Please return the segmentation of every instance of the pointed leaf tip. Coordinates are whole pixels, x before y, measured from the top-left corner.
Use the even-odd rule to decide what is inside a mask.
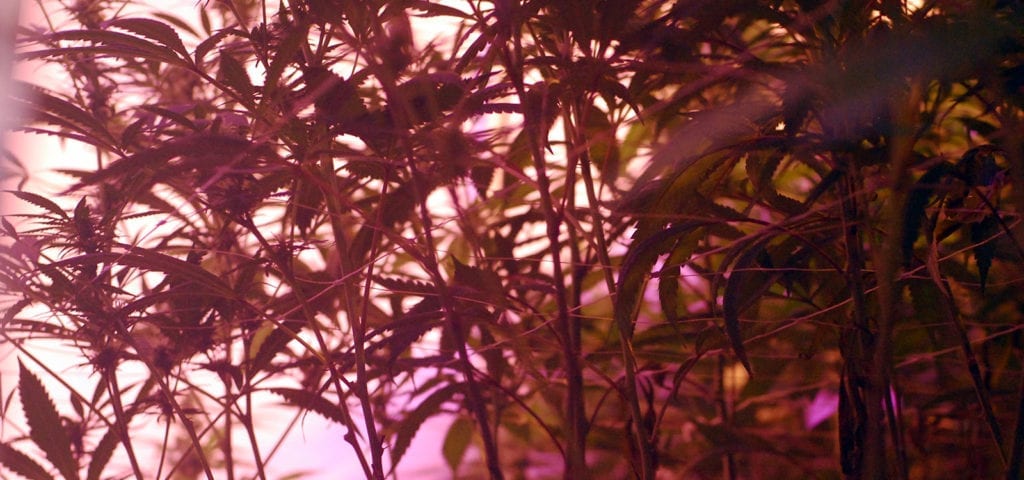
[[[973,249],[979,276],[980,289],[981,293],[985,293],[988,274],[996,253],[995,243],[992,237],[999,232],[999,226],[998,221],[993,215],[989,215],[979,222],[971,224],[970,231],[971,240],[975,245]]]
[[[41,381],[19,361],[19,392],[29,428],[31,440],[45,453],[46,457],[57,469],[65,479],[78,479],[78,465],[72,453],[69,436],[61,421],[60,415]]]
[[[471,442],[474,428],[474,422],[466,418],[459,417],[455,420],[446,434],[442,449],[444,457],[453,474],[456,473]]]
[[[157,20],[145,18],[120,18],[107,22],[107,26],[111,26],[123,29],[157,42],[166,47],[188,58],[188,52],[174,28],[167,24]]]
[[[29,480],[53,480],[53,477],[41,466],[30,457],[5,443],[0,443],[0,464],[20,476]]]

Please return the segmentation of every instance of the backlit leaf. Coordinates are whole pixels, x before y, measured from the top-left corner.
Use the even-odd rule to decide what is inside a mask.
[[[23,309],[32,304],[32,299],[24,298],[7,307],[0,322],[0,329],[4,328],[4,326],[13,320],[17,314],[21,312]]]
[[[252,104],[254,96],[254,88],[245,68],[240,62],[227,52],[222,51],[219,57],[220,64],[219,75],[219,79],[232,89],[240,96],[239,100],[244,104]]]
[[[199,265],[150,250],[138,248],[133,248],[125,252],[106,252],[87,254],[69,258],[48,265],[47,269],[70,266],[94,265],[100,263],[114,264],[142,269],[146,271],[162,272],[185,282],[192,282],[196,288],[205,290],[206,294],[228,298],[234,298],[234,291],[223,279],[204,269]]]
[[[607,115],[597,107],[590,106],[585,113],[587,124],[585,125],[588,151],[591,162],[601,174],[600,180],[603,184],[613,185],[619,173],[620,153],[618,142],[615,136],[615,127],[609,120]]]
[[[502,285],[500,276],[493,271],[461,263],[453,254],[452,258],[454,265],[453,285],[462,287],[475,293],[473,300],[481,301],[499,307],[506,307],[508,302],[505,297],[505,291]]]
[[[284,398],[286,402],[299,407],[303,409],[317,413],[327,419],[343,425],[345,424],[345,416],[340,412],[340,407],[315,392],[297,389],[285,388],[273,388],[269,391]]]
[[[281,42],[271,61],[264,78],[263,104],[261,104],[261,111],[273,100],[275,91],[279,88],[279,83],[284,72],[288,65],[292,63],[294,56],[300,49],[300,45],[307,40],[307,31],[303,28],[296,28],[288,31],[287,35]]]
[[[271,322],[265,322],[256,332],[250,345],[248,355],[250,360],[247,371],[247,375],[250,379],[257,373],[266,369],[277,354],[283,351],[288,344],[293,340],[301,329],[303,322],[295,321],[287,321],[278,326]]]
[[[392,334],[377,345],[382,348],[386,348],[389,352],[389,366],[409,350],[413,343],[430,330],[438,326],[443,314],[439,298],[435,295],[425,297],[410,308],[407,312],[385,326]]]
[[[771,286],[774,281],[769,274],[765,274],[757,260],[765,253],[764,246],[767,240],[761,240],[746,249],[736,260],[729,275],[722,298],[722,310],[726,333],[729,338],[732,348],[748,373],[753,373],[744,346],[740,321],[740,315],[760,298]]]
[[[985,145],[973,148],[967,151],[956,164],[956,175],[969,186],[991,186],[996,179],[1001,169],[997,163],[998,148],[991,145]]]
[[[703,234],[703,229],[697,229],[680,237],[666,260],[659,276],[659,297],[662,311],[668,321],[674,323],[678,321],[679,317],[678,311],[680,307],[679,300],[679,280],[681,271],[692,254],[699,240]]]
[[[107,146],[107,149],[114,150],[113,146],[116,141],[103,124],[90,113],[70,102],[34,86],[26,84],[17,84],[11,90],[11,96],[28,111],[33,113],[36,121],[41,121],[79,133],[91,143]]]
[[[117,433],[117,425],[110,427],[93,450],[91,455],[91,459],[87,473],[87,480],[100,480],[102,472],[111,459],[113,453],[119,444],[119,436]]]
[[[57,469],[65,479],[78,479],[78,465],[72,453],[70,441],[67,431],[62,424],[61,417],[41,381],[19,361],[19,384],[18,389],[32,440],[45,454],[47,458]]]
[[[172,65],[187,67],[189,63],[174,53],[175,51],[164,46],[152,43],[142,38],[117,32],[102,30],[68,30],[51,33],[48,38],[53,41],[85,41],[98,43],[109,47],[106,52],[126,58],[142,58]]]
[[[180,53],[183,57],[188,58],[188,53],[176,31],[168,25],[156,20],[145,18],[120,18],[108,22],[107,25],[130,31],[136,34],[158,42],[163,46]]]
[[[667,260],[658,275],[658,285],[659,299],[662,311],[667,321],[674,323],[678,322],[679,318],[679,280],[682,267],[679,263],[671,263]]]
[[[407,450],[423,423],[430,418],[441,413],[441,407],[447,402],[451,401],[462,389],[462,383],[450,383],[435,390],[426,398],[421,400],[413,411],[406,414],[397,428],[391,450],[392,465],[397,465]]]
[[[633,325],[643,293],[646,280],[658,258],[679,235],[684,235],[699,227],[705,226],[708,222],[683,222],[644,239],[635,241],[630,246],[621,267],[616,289],[618,297],[614,305],[614,314],[618,330],[624,341],[631,339],[633,334]]]
[[[636,215],[640,217],[634,238],[639,239],[648,237],[673,220],[690,220],[702,213],[693,209],[693,204],[690,200],[700,196],[711,190],[717,185],[716,176],[731,170],[737,159],[721,150],[712,154],[681,160],[674,171],[663,179],[648,204]]]
[[[457,417],[449,428],[444,440],[442,449],[444,457],[453,475],[457,474],[459,467],[472,440],[474,432],[474,422],[467,418],[461,417]]]
[[[0,464],[18,475],[22,478],[29,480],[52,480],[54,477],[48,473],[45,469],[28,456],[16,449],[6,443],[0,443]]]
[[[305,235],[309,230],[315,217],[323,212],[322,207],[325,201],[321,187],[314,182],[298,177],[293,184],[293,193],[289,200],[295,224],[300,230]]]
[[[229,29],[221,29],[198,44],[195,49],[194,56],[194,60],[197,65],[202,65],[205,57],[212,50],[227,36],[237,32]]]
[[[168,177],[172,176],[176,177],[182,173],[200,168],[211,169],[220,165],[233,165],[246,155],[264,155],[269,153],[267,149],[256,146],[246,138],[233,135],[202,133],[194,133],[167,141],[156,147],[117,159],[102,169],[86,173],[78,184],[72,187],[69,191],[74,191],[88,185],[93,185],[111,180],[122,181],[125,175],[137,175],[150,169],[162,172]],[[180,156],[183,162],[170,165],[169,161]],[[184,159],[193,159],[186,163]]]
[[[6,192],[10,193],[20,199],[27,202],[42,208],[66,220],[70,218],[64,210],[51,200],[45,197],[29,192],[24,191],[4,190]]]
[[[184,115],[181,114],[169,109],[154,105],[143,105],[138,108],[165,118],[183,126],[191,130],[199,130],[193,121]]]
[[[199,37],[201,34],[193,28],[193,26],[187,23],[180,18],[174,16],[163,12],[153,12],[152,16],[160,19],[166,22],[170,25],[195,37]]]

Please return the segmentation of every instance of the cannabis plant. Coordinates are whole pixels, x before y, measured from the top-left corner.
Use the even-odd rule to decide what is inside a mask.
[[[466,0],[244,0],[197,2],[170,13],[130,1],[37,1],[41,20],[18,28],[15,52],[23,74],[8,94],[25,115],[17,131],[92,150],[62,169],[63,191],[52,195],[17,177],[4,195],[23,212],[0,221],[0,283],[5,300],[1,339],[12,363],[3,372],[1,467],[24,478],[266,478],[280,461],[279,444],[312,414],[339,428],[336,448],[354,453],[357,463],[327,474],[395,479],[415,439],[438,438],[435,461],[444,478],[945,478],[1020,478],[1024,450],[1023,231],[1024,9],[1020,1],[782,0]],[[269,431],[262,419],[283,409],[296,421]],[[73,366],[57,368],[48,356],[55,348],[70,352]],[[9,172],[33,160],[4,152]],[[441,418],[445,432],[423,432]]]

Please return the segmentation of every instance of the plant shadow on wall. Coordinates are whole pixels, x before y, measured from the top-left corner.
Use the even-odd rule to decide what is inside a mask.
[[[453,419],[436,453],[458,478],[532,478],[780,478],[941,478],[956,470],[966,478],[1019,478],[1024,438],[1021,268],[1024,75],[1024,7],[1019,1],[963,2],[936,0],[912,9],[901,1],[566,1],[476,2],[294,0],[271,6],[255,0],[201,3],[195,25],[167,13],[122,16],[120,1],[41,2],[52,23],[18,30],[19,59],[63,72],[60,85],[23,85],[15,99],[29,114],[20,130],[87,145],[96,151],[96,168],[68,170],[67,204],[28,190],[6,191],[35,212],[2,220],[3,341],[20,359],[16,391],[3,400],[2,468],[26,478],[265,478],[276,448],[257,425],[267,399],[338,423],[366,478],[391,478],[425,420],[443,414]],[[48,366],[40,349],[55,342],[74,347],[93,390],[75,390]],[[135,434],[155,416],[165,430],[158,463],[142,457]],[[425,21],[445,22],[447,36],[422,39]]]

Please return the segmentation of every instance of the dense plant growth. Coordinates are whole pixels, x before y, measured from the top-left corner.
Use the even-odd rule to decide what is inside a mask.
[[[0,276],[5,296],[2,341],[19,361],[10,397],[3,399],[2,467],[27,478],[263,478],[276,446],[256,434],[268,397],[300,415],[312,412],[344,427],[337,447],[354,450],[365,478],[389,478],[427,419],[439,416],[452,420],[436,455],[465,478],[794,478],[942,478],[952,470],[972,478],[1019,478],[1024,439],[1022,211],[1024,72],[1024,6],[1018,1],[929,1],[583,0],[518,1],[246,0],[201,2],[193,16],[124,9],[124,1],[39,1],[48,23],[19,28],[16,55],[27,67],[61,72],[57,83],[26,80],[11,94],[28,115],[21,130],[90,146],[96,164],[63,171],[69,184],[61,199],[25,189],[5,192],[33,213],[7,216],[0,225]],[[55,342],[73,347],[93,390],[75,389],[48,365],[44,349]],[[138,429],[155,422],[165,429],[158,462],[139,457]]]

